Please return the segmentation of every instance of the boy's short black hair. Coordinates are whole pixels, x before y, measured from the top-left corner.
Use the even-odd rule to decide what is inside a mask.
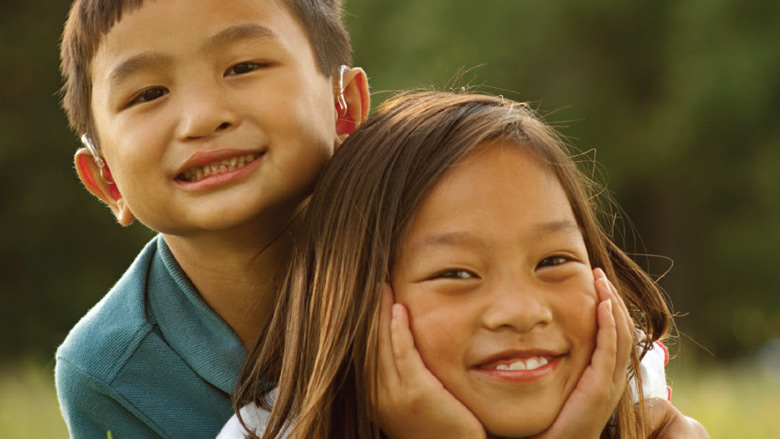
[[[123,14],[132,12],[143,6],[145,0],[74,0],[63,33],[60,53],[61,63],[60,68],[64,83],[62,90],[63,99],[62,104],[67,114],[71,127],[79,134],[86,134],[98,144],[90,102],[92,89],[89,67],[102,39],[121,18]],[[340,65],[351,64],[352,49],[348,33],[342,21],[342,0],[266,0],[281,2],[301,24],[310,42],[319,69],[324,75],[331,76],[338,72]]]

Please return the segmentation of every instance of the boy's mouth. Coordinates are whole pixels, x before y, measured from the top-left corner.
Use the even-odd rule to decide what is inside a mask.
[[[199,166],[188,169],[177,176],[175,179],[186,182],[196,182],[205,178],[216,175],[233,171],[242,168],[260,157],[264,153],[258,152],[259,153],[241,155],[217,161],[201,166]]]

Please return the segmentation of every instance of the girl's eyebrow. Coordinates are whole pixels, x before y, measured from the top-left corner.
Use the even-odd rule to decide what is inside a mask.
[[[469,246],[478,246],[482,244],[471,234],[467,232],[450,232],[426,236],[423,240],[415,245],[410,250],[414,252],[427,247],[433,247],[442,246],[446,247]]]
[[[534,226],[535,231],[540,234],[545,234],[561,232],[572,232],[581,233],[581,229],[576,222],[568,219],[564,219],[562,220],[556,220],[539,223]]]
[[[426,248],[435,247],[479,247],[485,245],[471,233],[463,231],[456,232],[449,232],[430,235],[413,245],[409,250],[412,254]],[[548,235],[557,233],[576,234],[582,234],[581,228],[576,222],[568,219],[557,220],[542,222],[533,225],[529,231],[536,236],[542,237]]]

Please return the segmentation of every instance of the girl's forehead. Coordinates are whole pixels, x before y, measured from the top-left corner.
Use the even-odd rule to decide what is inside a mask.
[[[446,172],[421,203],[405,239],[405,244],[420,245],[432,240],[431,236],[453,236],[478,235],[488,239],[521,235],[538,234],[540,230],[554,228],[569,228],[579,233],[579,229],[566,193],[556,175],[531,152],[514,144],[497,144],[475,150]]]

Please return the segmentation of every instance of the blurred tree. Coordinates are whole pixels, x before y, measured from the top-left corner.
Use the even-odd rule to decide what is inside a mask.
[[[353,37],[357,64],[366,67],[374,92],[374,106],[390,95],[389,90],[420,86],[457,87],[465,85],[531,102],[582,150],[596,148],[597,174],[624,207],[643,240],[625,223],[616,230],[628,251],[664,255],[674,260],[674,269],[661,281],[678,311],[687,315],[678,319],[679,328],[722,359],[752,353],[769,338],[780,337],[780,279],[773,270],[780,259],[780,129],[776,122],[780,117],[780,3],[773,1],[701,0],[634,2],[611,0],[592,1],[494,0],[483,2],[460,0],[347,0],[347,19]],[[0,309],[0,357],[30,353],[50,355],[69,329],[119,277],[152,233],[137,225],[125,230],[115,224],[108,211],[80,187],[70,162],[78,143],[58,105],[58,40],[70,0],[32,0],[5,5],[0,22],[0,129],[3,135],[0,145],[0,266],[5,302]],[[638,256],[638,261],[658,276],[670,267],[667,259]]]
[[[113,284],[132,260],[148,233],[138,226],[127,232],[114,224],[108,211],[79,186],[72,164],[72,157],[78,145],[76,137],[69,131],[66,118],[59,107],[58,43],[69,1],[32,0],[4,5],[4,14],[0,18],[0,78],[0,133],[0,220],[1,227],[0,273],[3,283],[3,304],[0,308],[0,358],[21,354],[40,354],[51,356],[69,329]]]
[[[780,40],[780,4],[767,0],[744,2],[725,0],[672,2],[568,1],[561,2],[497,0],[485,2],[452,1],[448,2],[398,0],[392,3],[354,0],[348,4],[358,63],[368,68],[374,90],[396,89],[433,83],[446,86],[460,69],[478,66],[461,79],[485,90],[532,102],[581,149],[597,148],[597,159],[604,165],[607,185],[637,227],[641,240],[626,222],[618,231],[628,251],[666,256],[636,258],[656,276],[667,272],[674,260],[674,269],[661,281],[681,316],[677,321],[682,332],[722,359],[750,353],[770,338],[780,336],[780,277],[773,275],[772,265],[780,259],[780,131],[774,122],[780,115],[780,54],[774,42]]]

